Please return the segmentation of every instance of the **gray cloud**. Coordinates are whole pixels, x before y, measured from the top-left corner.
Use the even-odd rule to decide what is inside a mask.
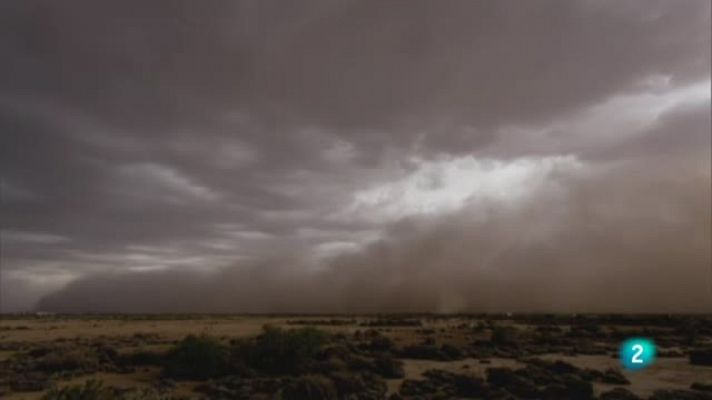
[[[420,216],[402,220],[387,227],[385,236],[357,252],[332,258],[327,269],[309,272],[300,258],[273,259],[263,264],[242,264],[212,275],[171,272],[95,275],[78,281],[39,303],[41,308],[62,311],[143,311],[148,302],[157,311],[347,312],[418,311],[454,312],[471,311],[560,311],[641,312],[710,311],[710,229],[709,188],[699,191],[711,176],[692,172],[682,179],[663,171],[654,179],[630,179],[642,165],[630,165],[567,182],[567,194],[553,197],[545,192],[515,211],[492,210],[482,220],[478,207],[467,207],[457,212],[432,218]]]
[[[2,310],[20,310],[34,307],[68,310],[315,310],[325,303],[337,310],[370,310],[559,309],[712,310],[712,292],[704,287],[709,273],[710,136],[710,4],[705,0],[480,2],[314,1],[304,3],[215,1],[209,5],[179,0],[155,6],[144,2],[78,1],[8,1],[0,5],[0,109],[2,201]],[[637,296],[625,295],[624,283],[645,275]],[[532,294],[519,300],[508,292]],[[520,236],[533,230],[536,240]]]

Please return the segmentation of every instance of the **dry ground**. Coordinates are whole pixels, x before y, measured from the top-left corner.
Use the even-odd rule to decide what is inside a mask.
[[[9,362],[37,346],[54,346],[61,343],[83,343],[97,341],[109,343],[121,354],[138,350],[165,351],[184,336],[205,334],[226,342],[231,338],[256,336],[266,324],[293,328],[289,321],[299,320],[301,326],[312,319],[316,324],[330,317],[305,317],[221,316],[210,317],[151,319],[130,318],[82,317],[5,318],[0,321],[0,362]],[[400,346],[416,344],[428,337],[438,345],[448,343],[458,347],[466,346],[474,340],[485,340],[492,336],[487,329],[475,331],[469,328],[482,321],[471,318],[420,318],[422,326],[387,326],[365,327],[358,324],[373,318],[361,317],[346,325],[318,325],[329,332],[351,335],[358,331],[373,329],[390,338]],[[691,365],[686,355],[682,353],[678,356],[659,358],[654,366],[641,372],[622,372],[631,383],[626,388],[642,397],[647,397],[658,389],[688,389],[693,382],[712,382],[712,367]],[[425,371],[434,369],[485,376],[487,367],[523,367],[523,363],[515,357],[502,357],[494,356],[485,358],[467,357],[450,361],[403,358],[405,379],[421,379]],[[160,377],[160,367],[140,367],[134,371],[120,373],[100,372],[57,379],[54,385],[65,386],[83,382],[91,378],[100,378],[107,385],[124,388],[137,387],[151,387]],[[602,370],[620,367],[617,359],[608,353],[595,355],[550,353],[539,356],[544,359],[563,360],[578,367]],[[44,391],[26,392],[13,391],[7,386],[0,386],[0,397],[11,399],[40,399]],[[193,391],[198,382],[177,382],[169,394],[191,397],[197,394]],[[515,326],[521,331],[534,329],[523,320],[511,321],[502,319],[495,322],[500,326]],[[388,393],[397,393],[403,379],[388,379]],[[598,394],[616,385],[594,383],[594,391]],[[618,329],[631,329],[627,326]]]

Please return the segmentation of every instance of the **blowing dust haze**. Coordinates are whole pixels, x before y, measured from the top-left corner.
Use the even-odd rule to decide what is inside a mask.
[[[107,312],[518,312],[712,312],[710,57],[710,2],[706,0],[625,1],[328,1],[297,2],[5,1],[0,6],[0,169],[2,197],[0,311]]]

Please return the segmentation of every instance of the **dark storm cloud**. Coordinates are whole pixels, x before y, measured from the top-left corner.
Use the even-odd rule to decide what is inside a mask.
[[[44,95],[85,109],[116,125],[169,133],[177,129],[203,129],[223,113],[245,108],[269,121],[361,128],[382,127],[411,119],[452,118],[478,124],[519,121],[575,108],[638,82],[639,78],[658,73],[682,82],[708,75],[709,60],[707,21],[710,4],[687,0],[673,4],[668,1],[622,4],[599,2],[444,2],[312,2],[305,4],[214,2],[208,7],[184,0],[158,6],[139,2],[15,2],[4,6],[5,46],[11,57],[3,71],[14,78],[7,84],[9,92]]]
[[[408,295],[397,301],[385,294],[373,300],[373,308],[406,307],[440,309],[438,295],[451,289],[448,283],[421,286],[399,266],[373,257],[383,240],[416,254],[414,242],[451,240],[473,250],[493,245],[497,237],[470,237],[443,215],[456,214],[487,190],[521,192],[504,185],[513,173],[520,186],[536,186],[525,179],[550,181],[547,162],[561,156],[579,160],[566,168],[596,171],[632,163],[630,187],[660,175],[661,161],[671,171],[661,182],[674,182],[692,171],[709,169],[710,4],[705,0],[613,2],[587,1],[483,2],[314,1],[305,3],[218,1],[205,4],[187,0],[152,4],[138,1],[11,1],[0,4],[0,110],[3,244],[2,253],[3,308],[26,309],[38,295],[74,282],[41,305],[74,308],[106,285],[152,288],[152,278],[165,283],[165,301],[178,289],[203,297],[216,284],[208,273],[189,287],[195,270],[209,271],[237,263],[260,277],[251,290],[265,298],[246,303],[262,310],[283,309],[279,297],[308,309],[322,298],[304,295],[303,302],[280,295],[291,282],[305,286],[293,295],[322,290],[333,280],[357,282],[343,296],[379,286],[384,292],[411,289],[428,294],[422,304]],[[408,194],[374,202],[381,187],[394,194],[433,159],[436,193],[410,188]],[[693,184],[683,185],[665,203],[676,210],[691,197],[708,199],[709,172]],[[516,285],[547,287],[518,260],[502,267],[503,280]],[[614,254],[615,244],[587,232],[590,243],[610,250],[589,251],[590,269],[616,277],[601,254]],[[486,275],[425,262],[422,270],[488,286]],[[418,240],[394,228],[401,218],[423,220],[432,232]],[[676,260],[690,267],[685,277],[697,277],[705,254],[693,250]],[[562,263],[572,244],[555,235],[548,265]],[[652,245],[666,261],[652,283],[676,262],[673,236],[669,245]],[[462,307],[496,308],[493,298],[465,296]],[[202,308],[230,309],[245,300],[226,295]],[[140,309],[128,304],[129,295],[104,299],[110,309]],[[527,223],[516,214],[539,203],[539,197],[522,193],[531,204],[512,212],[510,224]],[[345,309],[357,309],[356,304],[334,292],[323,297]],[[594,185],[602,193],[619,184],[614,174]],[[568,228],[574,235],[591,221],[571,217]],[[238,269],[226,272],[226,285],[247,280]],[[657,243],[642,230],[629,232],[625,238]],[[570,285],[586,282],[597,288],[595,280],[574,273]],[[574,179],[566,189],[594,186]],[[477,179],[487,183],[484,189],[466,187]],[[566,207],[585,203],[583,199],[567,198]],[[632,204],[656,192],[642,190]],[[491,171],[483,159],[503,164]],[[444,206],[424,219],[421,211]],[[572,304],[589,307],[583,296]],[[704,209],[694,209],[704,223]],[[679,309],[695,308],[683,300]],[[402,287],[387,283],[403,279]]]

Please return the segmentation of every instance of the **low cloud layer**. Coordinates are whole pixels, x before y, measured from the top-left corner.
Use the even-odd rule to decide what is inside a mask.
[[[20,1],[5,3],[0,18],[0,52],[5,60],[0,105],[2,201],[2,252],[0,304],[1,311],[227,312],[551,311],[712,312],[710,113],[710,3],[704,0],[666,1],[426,2],[311,2],[298,6],[267,2],[216,2],[208,6],[179,1],[157,7],[141,3]]]
[[[654,179],[635,180],[628,177],[650,166],[626,165],[607,171],[548,177],[546,183],[517,204],[501,205],[502,199],[472,197],[459,210],[438,215],[421,213],[386,226],[379,239],[326,260],[321,269],[310,270],[309,261],[293,257],[277,258],[258,264],[244,263],[213,274],[162,272],[98,274],[76,281],[61,291],[43,299],[39,308],[73,312],[94,310],[142,312],[149,303],[151,311],[340,312],[432,311],[437,312],[485,311],[569,311],[630,312],[709,311],[710,283],[710,227],[709,188],[709,174],[689,165],[686,176],[668,176],[664,170]]]

